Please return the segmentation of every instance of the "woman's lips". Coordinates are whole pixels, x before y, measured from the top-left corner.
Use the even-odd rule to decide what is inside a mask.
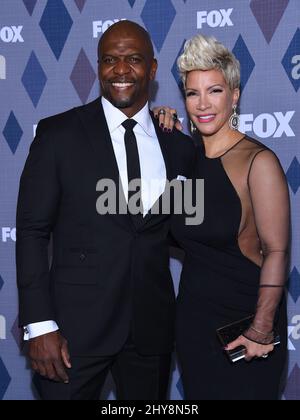
[[[209,114],[205,115],[197,116],[197,119],[199,123],[208,123],[214,120],[215,116],[215,114]]]

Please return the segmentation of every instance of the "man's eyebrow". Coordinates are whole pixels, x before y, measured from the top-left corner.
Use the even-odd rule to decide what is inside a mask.
[[[101,56],[128,56],[137,55],[143,57],[144,57],[144,54],[139,52],[133,52],[126,54],[118,54],[106,52],[107,53],[103,53]]]

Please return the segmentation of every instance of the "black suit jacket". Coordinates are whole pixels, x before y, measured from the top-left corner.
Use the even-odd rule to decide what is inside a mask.
[[[97,181],[105,177],[119,183],[119,173],[109,132],[99,98],[92,103],[40,121],[21,177],[17,213],[17,238],[16,251],[20,314],[20,325],[53,319],[57,322],[62,333],[68,341],[71,355],[111,355],[119,351],[131,332],[138,350],[145,355],[167,353],[173,349],[173,334],[175,297],[169,267],[168,239],[169,217],[165,215],[147,215],[139,227],[135,228],[130,215],[99,215],[96,210],[96,201],[100,194],[96,190]],[[190,138],[178,132],[166,135],[157,127],[157,123],[153,118],[166,166],[167,178],[171,180],[178,175],[191,176],[194,170],[195,158],[195,148]],[[52,260],[49,268],[48,252],[49,238],[53,235]]]

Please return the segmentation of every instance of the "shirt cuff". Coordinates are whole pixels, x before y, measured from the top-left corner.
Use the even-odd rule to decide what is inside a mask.
[[[28,341],[28,340],[48,333],[53,332],[58,330],[59,328],[55,321],[51,320],[47,321],[45,321],[29,324],[27,326],[23,327],[24,336],[23,337],[24,341]]]

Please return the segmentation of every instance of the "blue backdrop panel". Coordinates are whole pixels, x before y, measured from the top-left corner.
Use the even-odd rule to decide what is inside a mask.
[[[198,32],[215,36],[233,50],[241,63],[242,75],[241,130],[263,142],[278,154],[287,176],[291,195],[293,230],[292,257],[287,291],[289,316],[289,354],[288,377],[283,399],[300,399],[300,274],[299,247],[300,225],[300,202],[299,197],[300,175],[300,151],[299,146],[300,128],[299,105],[300,67],[300,0],[63,0],[1,0],[0,5],[0,258],[0,399],[33,399],[35,392],[30,373],[19,347],[19,331],[17,327],[17,298],[16,294],[14,249],[15,243],[15,211],[19,177],[33,137],[35,126],[40,119],[94,99],[99,93],[96,71],[97,67],[96,60],[97,43],[102,34],[112,23],[122,19],[134,20],[144,26],[151,34],[159,64],[157,79],[158,90],[153,95],[153,104],[170,104],[178,108],[180,117],[186,122],[184,106],[178,85],[178,78],[175,63],[185,40]],[[182,399],[182,390],[179,373],[174,363],[170,399]],[[177,260],[170,260],[176,289],[181,267]],[[103,397],[114,398],[109,385]]]

